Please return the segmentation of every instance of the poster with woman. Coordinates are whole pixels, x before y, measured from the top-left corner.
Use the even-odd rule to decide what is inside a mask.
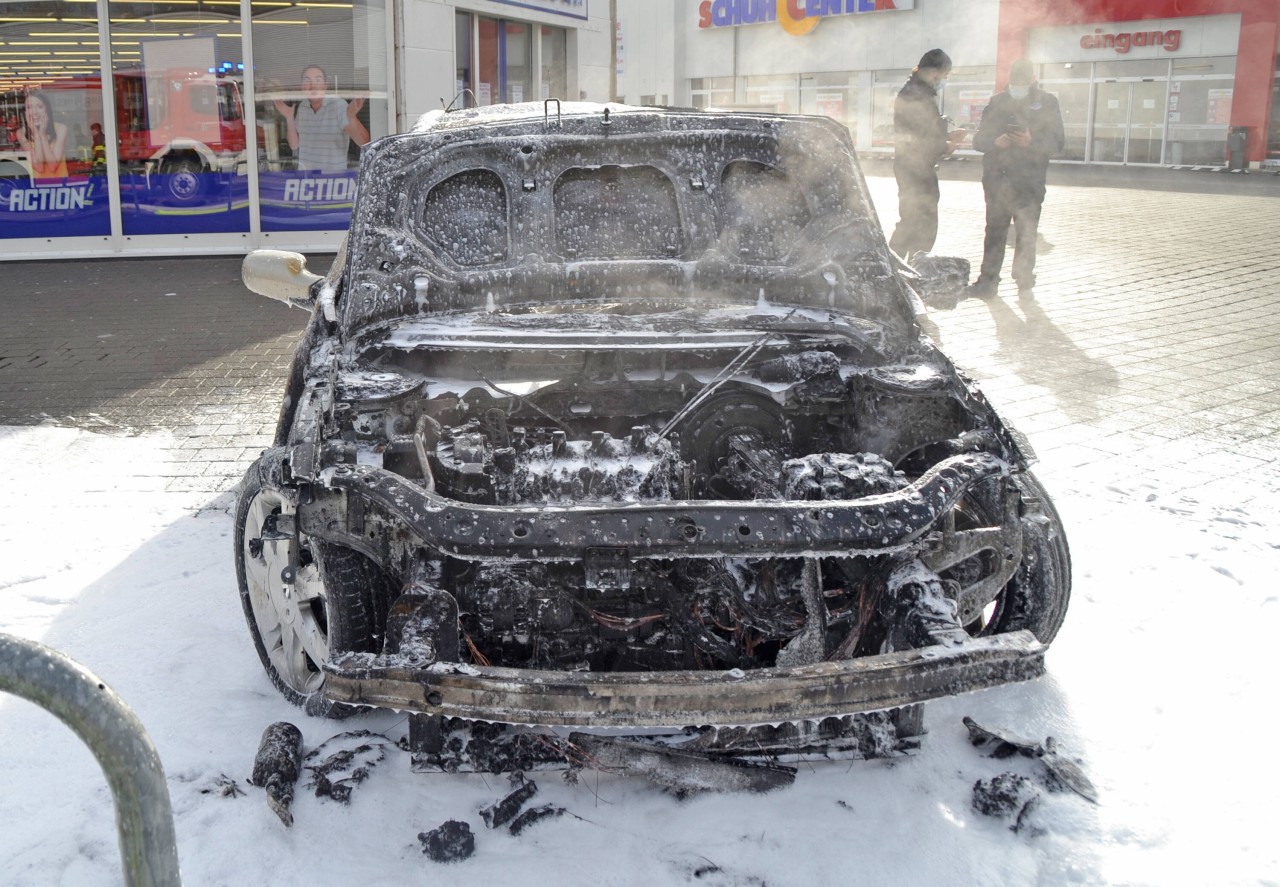
[[[67,77],[34,87],[0,92],[0,222],[0,240],[36,238],[109,235],[110,229],[105,169],[92,167],[86,120],[102,111],[97,79]]]
[[[23,119],[17,131],[17,138],[21,150],[26,153],[34,178],[38,180],[65,179],[69,176],[65,154],[68,132],[67,124],[55,120],[53,107],[47,95],[38,91],[31,91],[26,96]]]

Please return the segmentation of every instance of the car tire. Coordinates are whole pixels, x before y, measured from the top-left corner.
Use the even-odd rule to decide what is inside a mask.
[[[244,611],[262,666],[281,695],[310,714],[333,718],[347,717],[355,710],[325,699],[322,664],[338,651],[373,652],[377,647],[378,608],[385,599],[386,580],[382,571],[364,555],[337,545],[323,543],[300,533],[276,530],[277,538],[267,538],[276,517],[295,513],[293,503],[283,490],[264,480],[259,461],[246,474],[236,510],[234,539],[239,590]]]
[[[1071,560],[1063,524],[1047,492],[1034,474],[1028,471],[1014,477],[1021,494],[1023,509],[1022,522],[1023,540],[1021,561],[1014,575],[997,596],[995,607],[982,633],[986,634],[1028,630],[1044,645],[1051,644],[1064,620],[1069,605],[1071,584]]]

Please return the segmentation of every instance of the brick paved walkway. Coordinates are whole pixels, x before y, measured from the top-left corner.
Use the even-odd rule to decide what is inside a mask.
[[[1032,440],[1054,482],[1132,489],[1158,469],[1185,465],[1183,494],[1209,483],[1222,485],[1242,503],[1267,495],[1280,502],[1280,261],[1272,243],[1280,216],[1280,179],[1251,178],[1200,189],[1164,191],[1171,174],[1164,172],[1152,187],[1051,184],[1041,229],[1055,248],[1040,258],[1035,301],[1020,300],[1007,282],[999,300],[962,302],[954,311],[932,313],[931,329],[946,350]],[[293,345],[306,319],[304,313],[246,292],[239,280],[239,258],[137,259],[1,264],[6,322],[0,326],[0,425],[26,425],[48,420],[113,433],[165,432],[172,435],[170,463],[157,467],[170,490],[218,493],[231,488],[270,438]],[[936,252],[981,260],[983,197],[970,165],[942,184],[943,225]],[[868,165],[870,189],[887,228],[896,221],[896,193],[884,165]]]
[[[170,491],[218,492],[231,488],[261,449],[270,444],[292,348],[307,318],[304,312],[247,292],[239,278],[239,257],[165,259],[121,259],[56,262],[13,262],[0,265],[6,321],[0,327],[0,425],[27,425],[45,421],[119,434],[167,432],[173,436],[169,460],[153,469],[164,473]],[[139,474],[140,487],[154,488]]]
[[[1050,187],[1040,229],[1054,249],[1038,258],[1035,300],[1020,300],[1009,278],[1012,249],[1007,256],[999,299],[962,301],[955,311],[932,311],[930,317],[943,348],[1031,440],[1045,464],[1040,473],[1056,475],[1052,490],[1069,475],[1095,485],[1133,485],[1152,473],[1167,479],[1169,466],[1184,466],[1182,487],[1161,492],[1192,495],[1207,483],[1219,485],[1214,498],[1247,502],[1266,496],[1280,506],[1280,263],[1273,241],[1280,216],[1280,181],[1257,181],[1249,194],[1175,193],[1130,188]],[[969,257],[975,270],[981,261],[983,210],[981,184],[967,181],[942,182],[943,226],[935,252]],[[896,222],[896,193],[892,178],[871,178],[871,191],[886,227]]]

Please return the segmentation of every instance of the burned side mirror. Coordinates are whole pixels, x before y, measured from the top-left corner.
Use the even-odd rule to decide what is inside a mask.
[[[268,249],[253,251],[246,256],[242,265],[242,280],[252,292],[309,310],[315,305],[314,285],[324,278],[307,270],[305,257],[299,253]]]

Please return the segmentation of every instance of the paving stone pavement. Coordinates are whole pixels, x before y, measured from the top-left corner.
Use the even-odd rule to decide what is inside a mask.
[[[270,445],[293,347],[308,317],[304,312],[247,292],[240,280],[238,257],[164,259],[118,259],[3,263],[0,267],[5,321],[0,327],[0,425],[52,424],[75,426],[111,434],[163,433],[171,437],[166,460],[138,468],[131,489],[172,491],[217,493],[232,488],[261,449]]]
[[[1236,502],[1280,501],[1280,264],[1273,244],[1280,215],[1280,178],[1256,176],[1228,182],[1225,176],[1157,171],[1147,176],[1054,171],[1040,229],[1054,249],[1040,256],[1035,299],[1021,299],[1007,281],[999,299],[964,301],[952,311],[932,311],[925,327],[1031,440],[1054,484],[1067,483],[1120,496],[1141,495],[1150,478],[1161,477],[1159,495],[1194,504],[1206,484]],[[5,323],[0,326],[0,425],[65,424],[110,434],[168,434],[169,462],[139,468],[138,484],[175,491],[217,494],[232,489],[256,454],[270,443],[291,351],[306,320],[305,313],[249,293],[239,281],[239,257],[0,262]],[[980,261],[984,203],[973,163],[944,168],[941,233],[935,252]],[[885,163],[868,163],[868,185],[887,229],[896,221],[896,192]],[[314,257],[313,266],[323,272],[328,257]]]
[[[1207,502],[1280,505],[1280,258],[1272,245],[1280,218],[1280,182],[1268,176],[1224,193],[1171,192],[1137,187],[1083,187],[1050,183],[1040,230],[1053,249],[1038,257],[1034,299],[1020,298],[1008,275],[1013,251],[1007,255],[999,298],[988,300],[966,299],[953,311],[930,311],[931,334],[1036,447],[1051,492],[1067,484],[1119,498],[1161,498],[1169,508],[1198,507]],[[940,206],[943,220],[935,253],[967,257],[976,269],[982,260],[983,204],[980,182],[943,180]],[[896,191],[892,178],[872,177],[869,186],[886,228],[896,221]]]

